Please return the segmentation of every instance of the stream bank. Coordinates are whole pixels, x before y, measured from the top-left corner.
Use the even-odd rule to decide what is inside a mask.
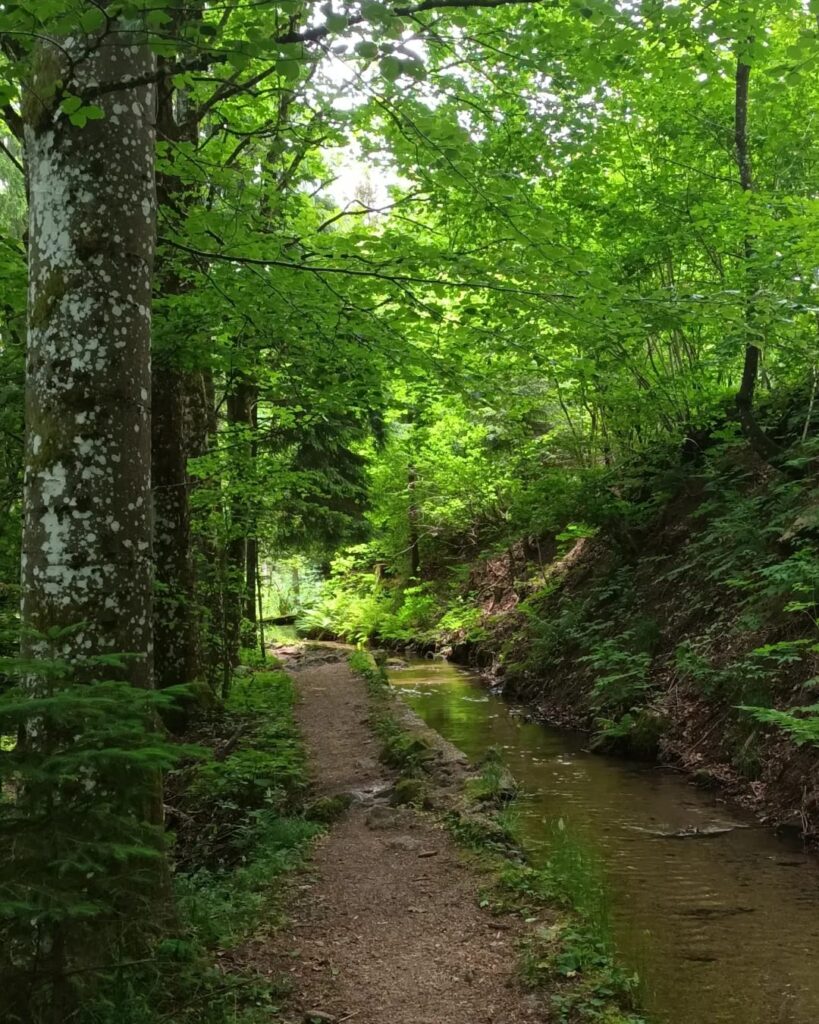
[[[683,775],[642,762],[589,753],[586,735],[540,725],[487,689],[478,678],[445,662],[425,660],[391,672],[391,683],[425,722],[476,760],[494,747],[524,789],[517,801],[521,835],[532,863],[544,863],[556,856],[588,865],[600,880],[600,902],[608,917],[617,953],[627,967],[641,974],[641,1000],[653,1020],[675,1024],[810,1024],[819,1018],[819,988],[814,967],[819,955],[819,867],[797,841],[777,837],[768,829],[759,827],[751,815],[731,807],[715,793],[692,787]]]

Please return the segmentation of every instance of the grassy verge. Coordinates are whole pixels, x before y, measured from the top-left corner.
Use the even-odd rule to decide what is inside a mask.
[[[175,922],[145,961],[116,972],[100,987],[106,997],[85,1008],[83,1024],[270,1024],[280,1020],[280,1004],[287,990],[281,981],[256,974],[244,954],[252,941],[283,921],[276,901],[284,876],[302,864],[321,825],[306,813],[307,771],[305,754],[293,715],[294,684],[283,672],[267,668],[236,679],[228,702],[196,724],[193,739],[209,753],[205,758],[185,765],[168,780],[169,826],[175,832],[174,857],[177,869],[172,882]]]
[[[465,780],[460,804],[441,814],[451,833],[490,880],[482,889],[480,903],[490,912],[519,914],[530,926],[521,940],[519,968],[523,982],[550,1002],[554,1019],[567,1024],[645,1024],[637,1009],[638,979],[628,974],[616,961],[609,931],[606,895],[599,867],[589,852],[569,835],[561,822],[555,822],[549,862],[541,869],[527,864],[517,837],[515,804],[516,786],[496,751],[490,751],[476,774]],[[383,743],[381,759],[402,773],[396,789],[421,782],[420,795],[434,786],[434,757],[427,741],[400,723],[384,672],[364,651],[352,653],[349,665],[365,679],[369,695],[371,724]],[[411,802],[423,804],[423,795]],[[535,922],[547,918],[547,925]]]

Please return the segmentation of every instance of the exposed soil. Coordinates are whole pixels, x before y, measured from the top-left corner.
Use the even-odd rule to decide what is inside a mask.
[[[515,921],[495,918],[477,905],[480,878],[462,860],[451,838],[428,814],[389,807],[383,794],[392,780],[378,760],[378,745],[367,724],[368,702],[363,682],[341,661],[312,665],[308,662],[294,674],[300,696],[298,718],[310,751],[318,795],[353,792],[357,801],[317,847],[311,875],[300,881],[289,909],[290,925],[253,951],[251,957],[263,971],[289,975],[293,985],[293,1014],[298,1018],[362,1024],[513,1024],[547,1019],[516,980]]]

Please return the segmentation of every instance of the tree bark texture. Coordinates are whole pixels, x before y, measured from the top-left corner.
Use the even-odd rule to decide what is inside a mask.
[[[150,352],[152,272],[155,243],[155,92],[152,86],[104,90],[97,101],[104,117],[75,125],[60,109],[59,81],[76,96],[100,83],[124,82],[154,72],[154,56],[132,31],[126,35],[112,31],[103,36],[40,42],[24,106],[26,159],[30,189],[25,481],[22,569],[24,627],[43,633],[56,627],[80,626],[59,652],[81,665],[84,657],[110,653],[132,653],[122,677],[139,686],[152,683],[152,571],[150,465]],[[35,639],[29,647],[32,654],[47,654],[49,646]]]
[[[154,614],[156,681],[159,688],[192,681],[198,673],[198,624],[195,589],[196,582],[191,533],[190,482],[186,465],[199,441],[192,435],[190,408],[202,386],[200,375],[179,364],[175,337],[170,336],[162,347],[155,344],[153,368],[152,482],[155,520],[154,549],[156,600]],[[176,90],[169,78],[158,85],[157,110],[157,134],[160,141],[174,143],[195,141],[197,132],[195,122],[179,122],[176,109]],[[172,174],[160,173],[157,180],[158,201],[169,219],[183,218],[192,197],[179,178]],[[158,294],[167,300],[185,293],[189,286],[172,259],[159,258],[156,276]],[[172,312],[169,308],[170,328],[173,332]]]

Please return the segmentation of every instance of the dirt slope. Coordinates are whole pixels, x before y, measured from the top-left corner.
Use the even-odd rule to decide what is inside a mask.
[[[361,1024],[515,1024],[545,1019],[518,985],[515,974],[514,924],[493,918],[476,905],[478,881],[462,863],[450,837],[422,814],[388,808],[383,797],[371,797],[391,781],[377,758],[378,748],[367,724],[367,702],[364,684],[340,661],[294,672],[300,694],[299,720],[310,749],[317,791],[322,794],[356,791],[361,795],[341,823],[335,826],[317,849],[313,873],[301,886],[291,909],[291,924],[264,953],[269,964],[293,979],[294,1011],[308,1021],[311,1010],[328,1016],[316,1019]]]

